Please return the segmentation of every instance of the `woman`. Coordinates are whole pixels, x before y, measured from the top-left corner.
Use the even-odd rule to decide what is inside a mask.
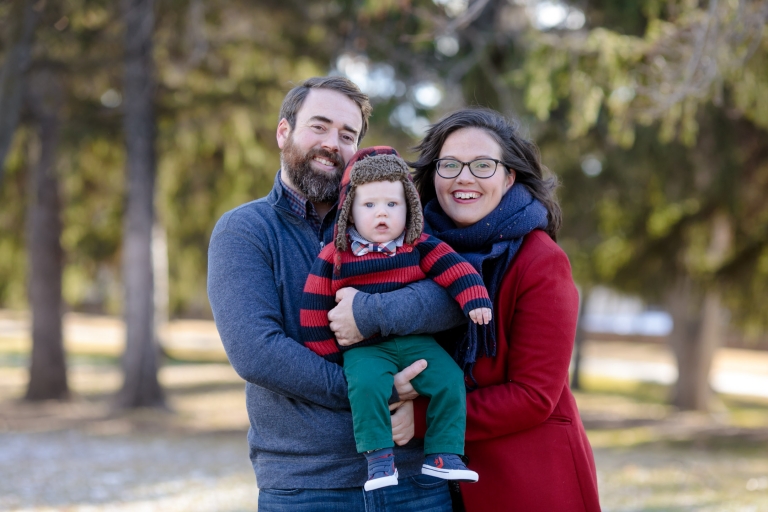
[[[479,482],[460,486],[466,511],[600,511],[594,460],[575,402],[568,385],[568,372],[577,320],[578,298],[567,257],[554,241],[562,219],[554,193],[556,179],[545,179],[536,145],[520,135],[518,128],[493,110],[467,109],[454,112],[433,125],[417,148],[421,156],[414,164],[414,180],[425,205],[425,220],[433,234],[450,245],[481,272],[494,304],[495,339],[481,340],[455,356],[465,370],[468,386],[466,448],[470,468],[479,473]],[[424,403],[416,402],[417,437],[423,435]]]

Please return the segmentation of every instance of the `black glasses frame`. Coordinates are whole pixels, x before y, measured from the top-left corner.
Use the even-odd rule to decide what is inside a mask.
[[[444,179],[452,179],[458,177],[463,170],[464,166],[467,166],[471,174],[478,179],[487,179],[494,176],[499,164],[504,165],[502,161],[491,158],[478,158],[468,162],[464,162],[454,158],[442,158],[433,160],[437,174]],[[473,172],[471,164],[477,161],[493,161],[495,165],[493,172],[487,176],[479,176]],[[447,176],[441,174],[439,163],[442,161],[448,161],[457,162],[461,164],[459,171],[455,175]]]

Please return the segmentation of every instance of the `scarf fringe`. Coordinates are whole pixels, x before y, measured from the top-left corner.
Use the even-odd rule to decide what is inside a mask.
[[[469,390],[476,389],[477,383],[473,374],[473,367],[479,357],[494,357],[496,353],[495,318],[489,324],[481,325],[476,324],[470,321],[466,332],[461,343],[457,345],[454,358],[464,372],[471,380],[474,386],[467,386]]]

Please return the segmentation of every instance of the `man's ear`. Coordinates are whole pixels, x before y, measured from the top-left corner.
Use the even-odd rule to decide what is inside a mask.
[[[282,118],[278,124],[276,134],[277,143],[279,148],[282,150],[291,133],[291,128],[289,123],[286,118]]]

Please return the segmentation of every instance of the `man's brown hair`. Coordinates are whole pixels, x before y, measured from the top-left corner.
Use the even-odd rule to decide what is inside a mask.
[[[285,97],[281,106],[278,122],[284,118],[287,120],[292,130],[295,128],[296,116],[311,89],[325,89],[332,90],[342,93],[356,103],[360,109],[362,117],[362,126],[356,142],[360,143],[368,129],[368,120],[373,110],[368,96],[360,90],[358,86],[348,79],[341,76],[327,76],[325,77],[315,77],[308,79],[291,89]]]

